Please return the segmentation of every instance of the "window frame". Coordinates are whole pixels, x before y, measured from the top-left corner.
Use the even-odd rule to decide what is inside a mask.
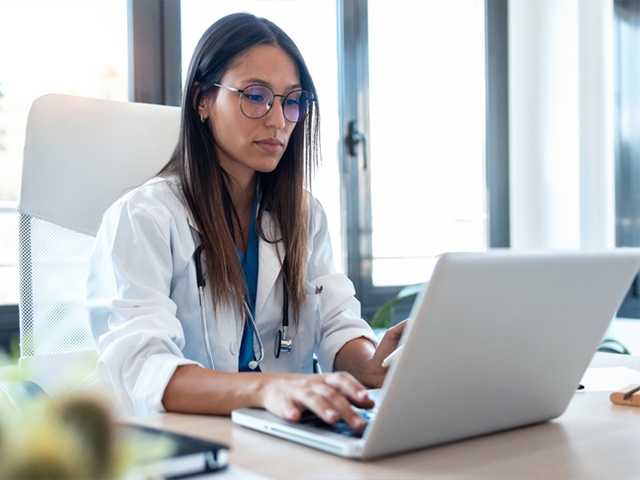
[[[181,56],[181,0],[128,0],[129,87],[129,101],[174,106],[180,106],[182,93]]]

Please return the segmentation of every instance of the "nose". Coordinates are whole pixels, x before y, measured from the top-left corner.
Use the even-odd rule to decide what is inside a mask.
[[[284,116],[284,112],[283,108],[282,101],[279,97],[275,97],[273,101],[272,107],[265,117],[265,122],[268,127],[280,129],[284,129],[286,125],[286,120]]]

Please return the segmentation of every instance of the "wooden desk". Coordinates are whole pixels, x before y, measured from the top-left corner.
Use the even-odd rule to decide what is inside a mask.
[[[450,479],[454,478],[483,479],[566,479],[570,478],[591,479],[640,479],[640,408],[613,406],[605,392],[578,392],[565,413],[556,420],[542,424],[368,462],[348,460],[234,425],[225,417],[167,414],[136,420],[141,423],[208,438],[229,444],[232,448],[230,456],[231,464],[272,478],[357,479]],[[626,366],[640,370],[640,357],[629,357],[607,354],[597,354],[591,366]]]

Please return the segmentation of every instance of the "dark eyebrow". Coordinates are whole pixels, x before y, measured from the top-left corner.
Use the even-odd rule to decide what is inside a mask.
[[[243,80],[239,83],[242,83],[245,87],[252,84],[258,84],[266,86],[272,89],[273,91],[273,85],[266,81],[259,78],[251,78],[249,79]],[[285,91],[290,91],[295,89],[302,88],[303,87],[299,84],[294,84],[287,87]]]

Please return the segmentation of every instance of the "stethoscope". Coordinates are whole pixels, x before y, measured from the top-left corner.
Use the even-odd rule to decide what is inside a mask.
[[[275,358],[279,358],[281,352],[291,352],[293,348],[293,340],[289,335],[288,327],[289,317],[288,293],[283,265],[282,283],[283,288],[282,324],[275,335],[274,352]],[[195,265],[200,309],[200,316],[205,338],[205,345],[211,366],[213,367],[213,357],[210,343],[205,311],[204,290],[206,283],[203,273],[201,255],[202,257],[203,246],[199,245],[194,252],[193,257]],[[243,302],[244,308],[251,323],[253,328],[253,334],[258,342],[258,356],[257,360],[252,360],[247,364],[251,370],[255,370],[264,360],[264,348],[261,337],[258,331],[255,319],[249,307],[245,298]]]

